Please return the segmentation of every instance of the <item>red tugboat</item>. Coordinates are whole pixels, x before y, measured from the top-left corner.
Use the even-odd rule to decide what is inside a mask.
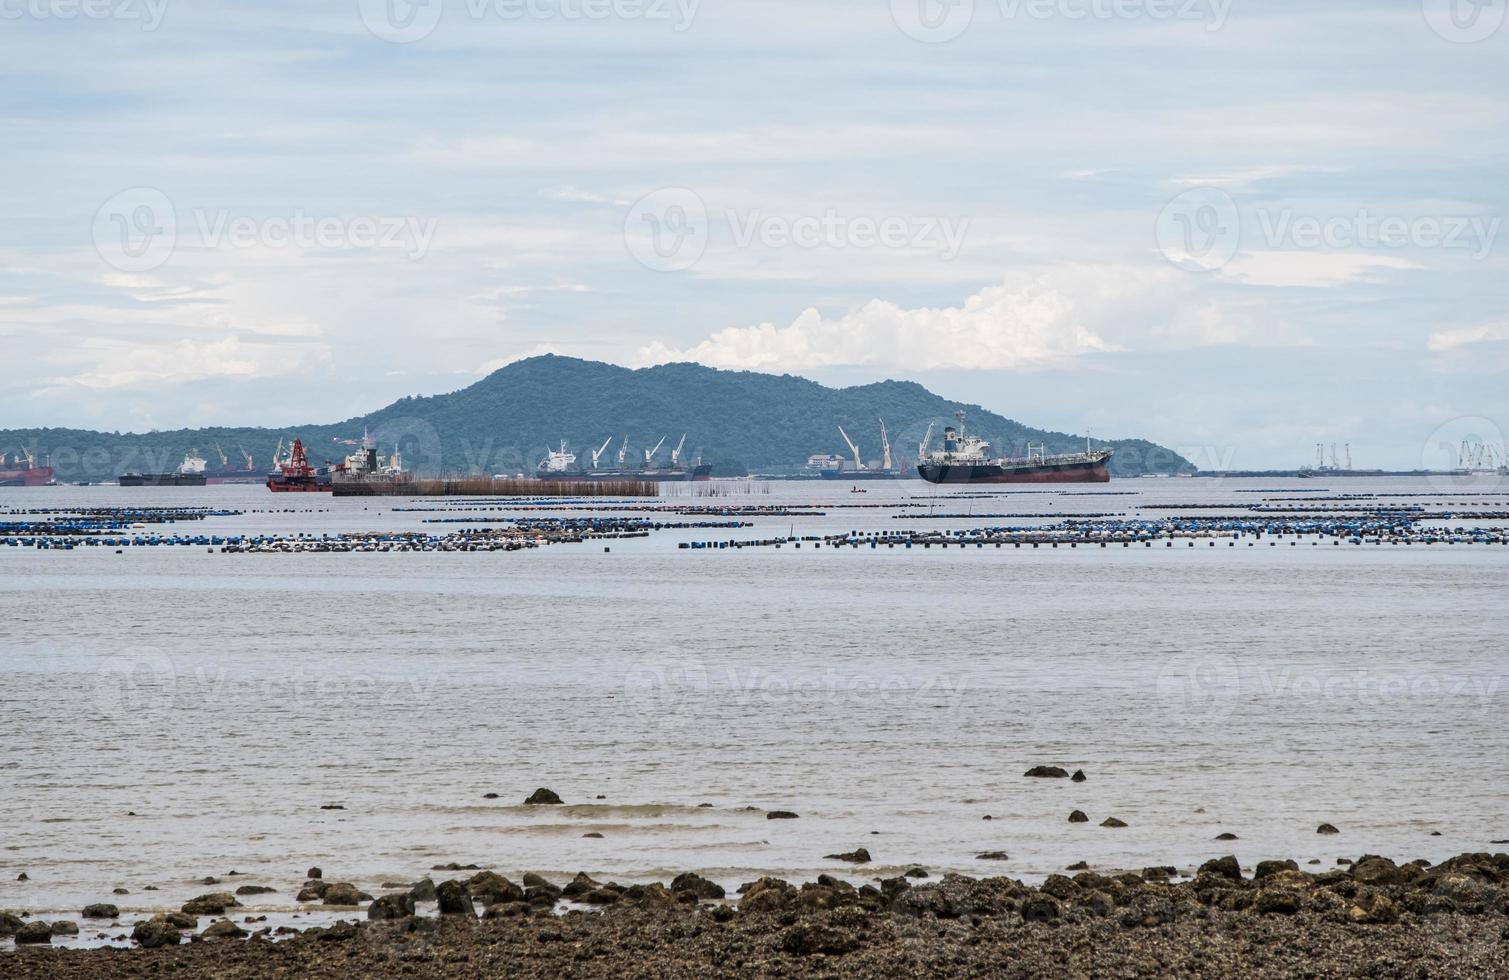
[[[49,466],[37,466],[35,456],[23,446],[19,453],[12,454],[10,463],[6,462],[5,454],[0,453],[0,486],[19,487],[35,487],[52,485],[54,481],[54,470]]]
[[[271,492],[332,492],[332,478],[328,471],[313,467],[309,463],[301,440],[295,439],[286,459],[277,461],[278,472],[270,475],[265,483]]]

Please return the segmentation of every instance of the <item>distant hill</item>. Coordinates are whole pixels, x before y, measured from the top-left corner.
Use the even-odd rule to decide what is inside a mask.
[[[280,438],[301,437],[314,460],[338,459],[350,450],[336,440],[358,439],[369,429],[384,453],[397,442],[408,466],[422,472],[526,473],[563,438],[583,460],[606,439],[612,439],[606,458],[611,458],[627,435],[633,460],[666,435],[658,460],[664,460],[683,432],[688,433],[687,453],[713,463],[717,474],[795,471],[814,453],[848,454],[836,427],[842,425],[872,464],[880,459],[879,419],[885,419],[895,454],[911,463],[929,422],[936,424],[935,435],[962,408],[971,431],[990,439],[997,451],[1020,453],[1028,443],[1045,443],[1049,453],[1083,450],[1084,436],[1036,429],[975,406],[949,401],[912,382],[889,381],[835,390],[796,376],[724,371],[684,362],[634,370],[604,363],[550,355],[514,362],[460,391],[435,396],[407,397],[369,414],[336,423],[269,428],[215,428],[124,434],[65,429],[0,430],[0,451],[25,445],[39,457],[49,457],[60,481],[103,480],[125,471],[162,472],[173,469],[189,449],[196,448],[213,464],[216,445],[236,463],[245,449],[264,472]],[[1171,450],[1138,438],[1096,442],[1116,448],[1111,471],[1118,475],[1193,472],[1196,467]]]

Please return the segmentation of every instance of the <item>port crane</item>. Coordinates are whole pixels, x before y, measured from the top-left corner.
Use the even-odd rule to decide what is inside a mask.
[[[679,464],[686,437],[685,432],[676,446],[672,451],[671,456],[671,463],[674,466]]]
[[[666,437],[662,436],[653,449],[646,450],[644,457],[645,464],[648,465],[652,462],[655,455],[665,442]]]
[[[930,422],[924,435],[918,446],[918,461],[925,460],[927,456],[927,449],[931,439],[931,435],[935,427],[934,423]]]
[[[866,468],[861,459],[859,447],[849,438],[841,425],[837,427],[842,437],[849,447],[853,455],[856,470],[861,471]]]
[[[248,453],[244,450],[244,447],[238,446],[238,450],[244,458],[246,471],[250,471],[254,469],[254,461],[252,455]]]
[[[883,418],[879,420],[883,451],[882,470],[889,471],[893,469],[893,465],[891,449]]]
[[[625,435],[621,446],[617,454],[617,463],[620,468],[624,467],[626,463],[628,446],[627,435]]]
[[[597,469],[600,458],[606,450],[611,441],[611,435],[602,445],[599,449],[591,453],[591,466],[593,470]]]

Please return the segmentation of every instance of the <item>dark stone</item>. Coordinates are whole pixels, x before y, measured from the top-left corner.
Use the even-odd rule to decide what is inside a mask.
[[[871,857],[867,849],[861,847],[851,852],[825,855],[823,859],[830,860],[837,860],[855,864],[870,863]]]
[[[1260,891],[1254,904],[1258,912],[1266,914],[1273,914],[1292,915],[1299,911],[1301,899],[1297,893],[1288,890],[1275,889]]]
[[[1024,921],[1033,922],[1049,921],[1057,918],[1059,914],[1059,908],[1057,902],[1052,898],[1045,895],[1030,899],[1023,904],[1021,912]]]
[[[580,899],[583,903],[598,905],[607,905],[617,903],[621,897],[619,892],[609,887],[602,887],[582,895]]]
[[[0,937],[6,937],[12,935],[24,925],[24,921],[20,918],[10,913],[0,912]]]
[[[490,792],[483,795],[483,798],[488,800],[499,799],[500,794],[494,792]]]
[[[151,949],[163,946],[178,945],[182,939],[178,928],[161,918],[155,918],[150,920],[139,922],[134,926],[131,936],[143,949]]]
[[[1086,781],[1087,777],[1082,769],[1076,769],[1070,780],[1077,783]]]
[[[554,792],[546,788],[539,788],[524,801],[526,805],[558,805],[562,804],[561,798]]]
[[[129,890],[123,887],[117,887],[111,890],[114,895],[128,895],[130,894]]]
[[[766,820],[785,819],[798,819],[798,814],[789,811],[774,810],[766,813]]]
[[[1327,823],[1323,823],[1318,826],[1316,833],[1323,835],[1333,835],[1341,833],[1334,825]]]
[[[600,883],[591,878],[584,872],[579,872],[562,890],[562,894],[568,898],[574,898],[585,895],[602,887]]]
[[[436,886],[436,894],[440,915],[464,915],[475,917],[476,913],[472,898],[464,884],[455,880],[447,880]]]
[[[1066,870],[1075,871],[1089,870],[1089,866],[1087,862],[1081,860],[1067,867]]]
[[[976,860],[983,860],[1002,861],[1009,860],[1009,855],[1003,851],[987,851],[976,855]]]
[[[1073,823],[1085,823],[1089,821],[1088,816],[1082,811],[1077,809],[1072,811],[1068,818],[1068,822]]]
[[[491,871],[481,871],[466,882],[468,892],[473,898],[481,900],[484,906],[489,905],[523,901],[525,897],[523,888],[504,877]]]
[[[1172,866],[1151,866],[1143,869],[1142,874],[1142,878],[1146,880],[1165,880],[1174,877],[1178,873],[1176,868]]]
[[[244,885],[237,888],[235,894],[241,896],[268,894],[274,893],[276,889],[267,886],[253,885]]]
[[[51,927],[46,921],[36,920],[24,923],[14,934],[14,941],[17,945],[34,944],[50,944],[52,937]]]
[[[415,883],[410,890],[411,897],[417,902],[427,902],[436,900],[436,886],[432,879],[426,877]]]
[[[1102,827],[1111,828],[1123,828],[1129,826],[1123,821],[1114,817],[1109,817],[1099,825]]]
[[[307,870],[306,877],[309,879],[318,879],[322,878],[322,870],[318,867],[312,867]]]
[[[816,923],[800,923],[787,931],[782,941],[783,951],[795,956],[808,956],[816,954],[835,956],[846,954],[859,946],[861,940],[851,932]]]
[[[1298,871],[1299,867],[1296,861],[1290,860],[1270,860],[1260,861],[1256,866],[1254,873],[1254,880],[1262,879],[1286,870]]]
[[[24,882],[29,880],[29,875],[25,872],[21,872],[16,879],[19,882]]]
[[[356,906],[363,902],[373,900],[371,895],[361,891],[349,883],[336,883],[328,886],[321,897],[323,905]]]
[[[368,918],[374,920],[386,920],[403,918],[415,914],[415,899],[411,893],[397,893],[382,896],[373,901],[368,910]]]
[[[1209,860],[1200,865],[1198,873],[1233,880],[1243,880],[1239,864],[1235,856],[1230,855]]]
[[[726,893],[723,887],[697,874],[691,872],[687,872],[677,876],[671,883],[670,888],[671,892],[690,892],[694,894],[700,899],[723,899]]]
[[[905,878],[911,878],[924,879],[929,877],[928,871],[920,867],[913,867],[904,872]]]
[[[345,810],[344,805],[336,804],[325,804],[320,806],[320,810],[331,811],[341,811]]]
[[[1238,836],[1230,832],[1223,832],[1215,837],[1214,839],[1220,841],[1230,841],[1239,839]]]
[[[583,839],[603,839],[604,835],[599,832],[589,832],[582,835]]]
[[[116,905],[105,903],[97,903],[84,907],[80,915],[85,918],[104,918],[113,919],[119,917],[119,910]]]
[[[182,907],[182,912],[191,915],[221,915],[229,908],[239,907],[239,903],[232,894],[224,892],[201,895],[185,903]]]
[[[221,919],[204,929],[200,936],[208,940],[223,939],[242,939],[249,933],[238,925],[226,919]]]
[[[59,920],[51,923],[51,931],[54,936],[63,935],[79,935],[79,926],[75,922],[67,920]]]
[[[1033,767],[1023,774],[1024,776],[1038,778],[1068,778],[1070,774],[1064,768],[1053,766],[1040,766]]]

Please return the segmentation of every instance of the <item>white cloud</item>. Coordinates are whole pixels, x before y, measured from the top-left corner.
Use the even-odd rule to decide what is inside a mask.
[[[876,299],[833,319],[810,307],[784,328],[771,323],[722,330],[690,348],[676,349],[658,341],[639,350],[639,362],[649,364],[688,360],[723,368],[766,370],[868,365],[925,370],[944,368],[1017,370],[1059,366],[1078,356],[1121,349],[1103,337],[1096,326],[1131,295],[1144,293],[1159,276],[1122,269],[1099,269],[1077,266],[1010,276],[1003,284],[986,287],[955,307],[906,309],[891,301]]]
[[[1427,340],[1428,350],[1440,352],[1450,351],[1473,344],[1509,341],[1509,320],[1493,323],[1483,324],[1471,327],[1433,332]]]
[[[50,387],[81,387],[89,389],[125,389],[202,380],[211,378],[248,379],[274,374],[296,374],[317,368],[328,368],[332,361],[330,349],[324,344],[249,343],[232,336],[217,341],[205,342],[185,339],[166,344],[127,344],[98,340],[82,344],[78,354],[94,363],[74,376],[49,379]]]

